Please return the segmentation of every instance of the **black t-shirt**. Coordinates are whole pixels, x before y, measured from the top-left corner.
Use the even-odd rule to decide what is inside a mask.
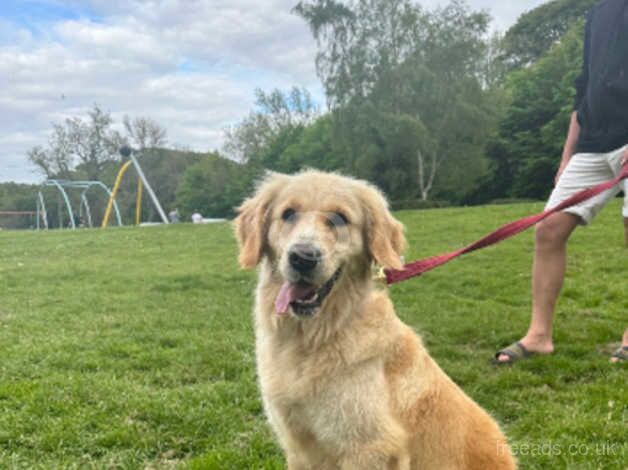
[[[628,0],[603,0],[594,6],[588,15],[585,36],[583,70],[576,82],[577,95],[575,104],[581,129],[576,152],[604,153],[619,148],[628,143]]]

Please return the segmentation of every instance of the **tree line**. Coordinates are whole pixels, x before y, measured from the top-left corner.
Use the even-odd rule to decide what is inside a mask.
[[[573,83],[581,67],[584,16],[596,0],[552,0],[521,16],[505,34],[489,34],[490,18],[486,12],[472,10],[464,0],[453,0],[445,6],[430,11],[410,0],[312,0],[299,2],[292,11],[308,26],[317,45],[316,70],[326,94],[326,110],[319,109],[306,89],[256,91],[255,107],[236,125],[225,131],[225,146],[219,151],[204,154],[167,148],[166,131],[149,118],[124,119],[124,133],[113,132],[111,116],[95,105],[86,119],[74,118],[55,126],[48,146],[31,149],[28,157],[47,177],[100,179],[111,185],[120,162],[116,150],[125,141],[140,149],[141,162],[167,209],[177,207],[185,216],[197,209],[207,216],[229,216],[264,171],[294,172],[306,167],[341,172],[370,180],[384,189],[396,208],[413,208],[449,204],[480,204],[502,199],[546,197],[549,193],[565,136],[574,95]],[[133,212],[133,183],[127,182],[120,199],[126,215]],[[145,217],[154,218],[149,205]]]
[[[249,168],[291,172],[307,167],[339,171],[373,181],[387,193],[396,208],[427,207],[444,204],[477,204],[506,199],[543,199],[548,195],[557,168],[573,104],[575,79],[581,68],[584,18],[595,0],[552,0],[521,16],[505,34],[489,34],[490,17],[486,12],[473,10],[463,0],[453,0],[442,8],[427,10],[411,0],[355,0],[347,2],[312,0],[299,2],[294,9],[310,29],[317,44],[316,69],[325,90],[327,109],[323,114],[313,107],[307,90],[295,88],[288,92],[257,90],[256,108],[227,134],[226,154]]]

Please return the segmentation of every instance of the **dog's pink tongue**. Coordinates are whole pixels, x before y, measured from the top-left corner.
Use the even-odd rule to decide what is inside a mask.
[[[289,282],[285,282],[281,287],[275,302],[276,312],[280,315],[286,314],[290,303],[298,299],[302,299],[311,294],[312,292],[312,287],[308,286],[301,286],[297,284],[293,284]]]

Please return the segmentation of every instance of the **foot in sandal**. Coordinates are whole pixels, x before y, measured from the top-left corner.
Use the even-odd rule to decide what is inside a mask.
[[[628,361],[628,346],[624,346],[619,348],[611,355],[610,362],[615,363],[626,362],[627,359]]]
[[[529,332],[522,339],[498,351],[491,362],[496,365],[511,364],[519,360],[528,358],[535,354],[543,354],[545,355],[553,353],[554,349],[553,343],[550,335],[536,334]]]
[[[520,342],[516,342],[498,351],[492,361],[493,365],[500,365],[511,364],[518,361],[528,359],[536,353],[530,351]]]

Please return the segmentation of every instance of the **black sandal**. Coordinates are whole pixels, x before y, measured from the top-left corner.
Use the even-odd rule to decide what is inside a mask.
[[[502,349],[497,352],[492,360],[492,364],[497,366],[501,365],[512,364],[518,361],[522,360],[527,359],[536,354],[527,350],[524,345],[520,342],[515,342],[507,347]],[[509,359],[505,361],[500,361],[498,357],[502,354],[508,356]]]

